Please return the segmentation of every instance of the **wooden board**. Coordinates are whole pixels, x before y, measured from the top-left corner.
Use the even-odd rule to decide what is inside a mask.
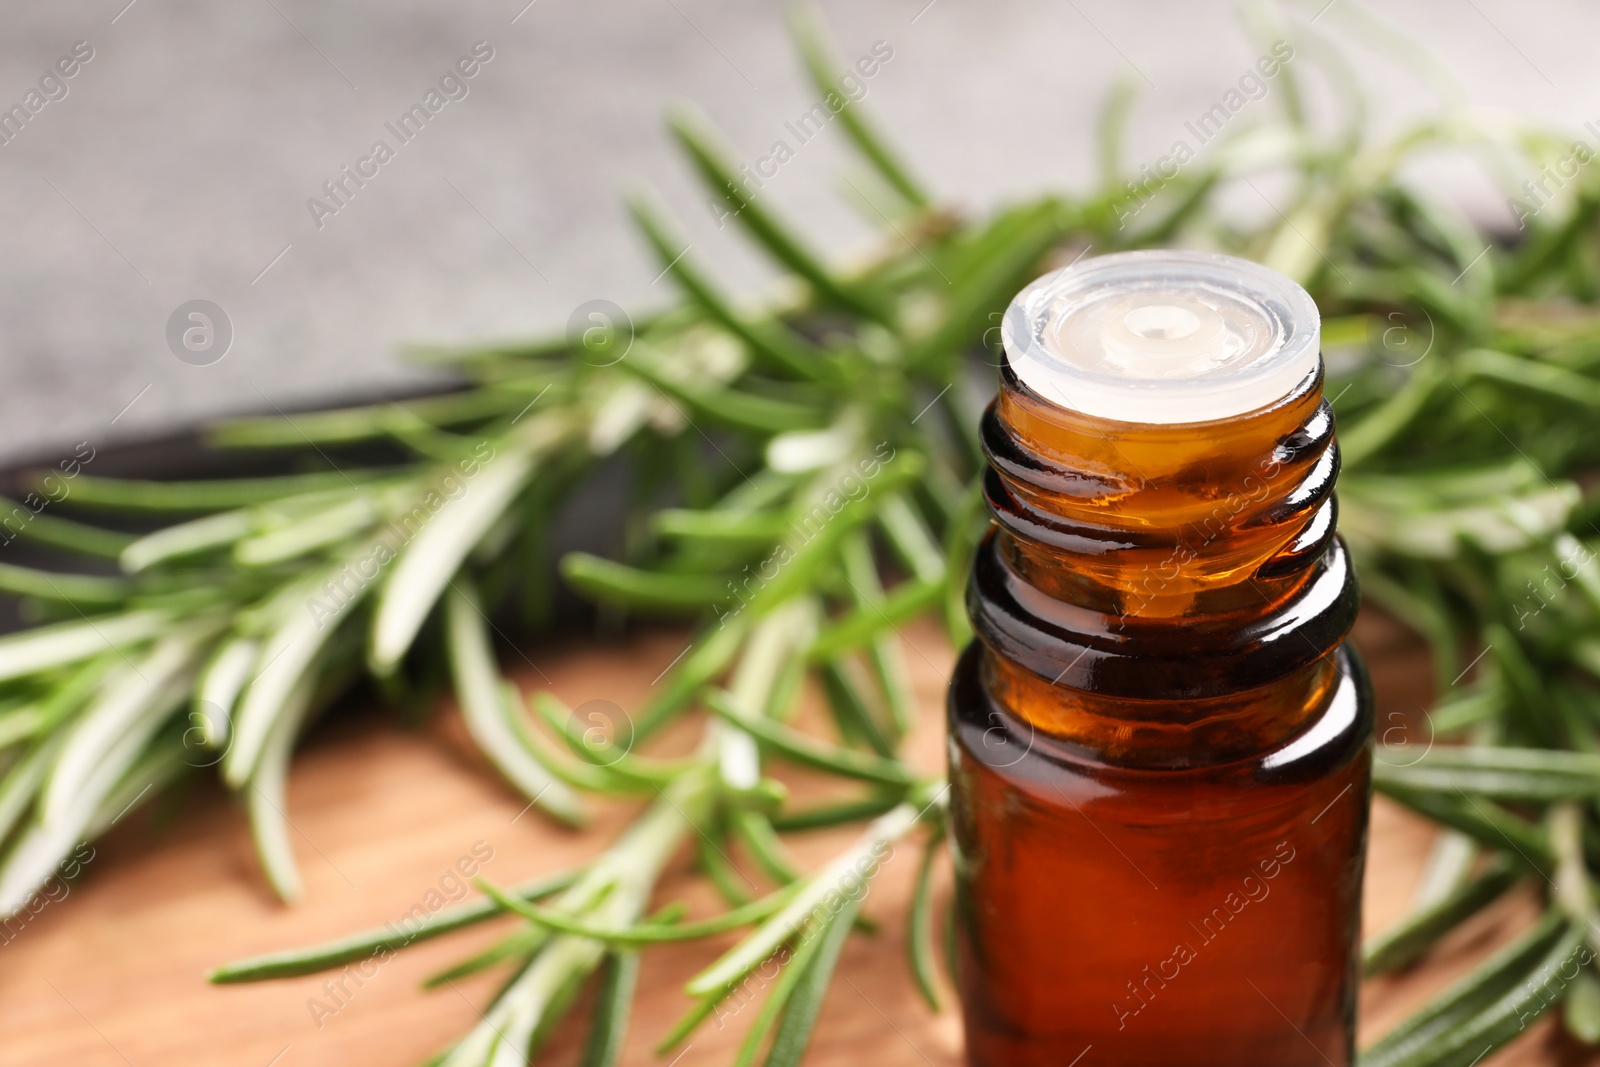
[[[462,737],[453,710],[416,732],[401,728],[389,710],[356,708],[336,715],[309,740],[295,762],[288,800],[307,896],[294,908],[276,903],[259,877],[238,805],[210,782],[194,786],[168,811],[133,816],[95,847],[84,877],[0,948],[0,1064],[139,1067],[229,1064],[241,1067],[403,1067],[420,1062],[472,1026],[495,985],[485,977],[425,992],[419,980],[492,940],[505,922],[413,947],[366,979],[330,994],[323,975],[248,986],[210,987],[202,976],[214,964],[259,952],[298,946],[395,920],[431,894],[456,892],[450,869],[463,857],[493,851],[481,873],[503,884],[583,861],[627,823],[631,805],[602,805],[588,832],[556,829],[501,786]],[[960,1062],[961,1033],[954,1013],[933,1014],[922,1004],[904,970],[903,918],[916,851],[905,847],[885,865],[866,906],[883,930],[848,942],[808,1063],[953,1067]],[[525,650],[531,661],[516,674],[525,687],[548,684],[569,705],[597,698],[636,707],[683,646],[682,634],[656,631],[613,644]],[[1379,1033],[1528,920],[1532,900],[1508,898],[1451,938],[1422,970],[1366,985],[1362,999],[1363,1035]],[[1380,800],[1376,810],[1365,907],[1369,929],[1380,929],[1404,911],[1432,832],[1430,825]],[[647,954],[625,1063],[654,1063],[651,1045],[688,1005],[680,986],[732,938],[662,949]],[[1429,697],[1429,671],[1420,646],[1383,618],[1365,615],[1357,632],[1379,689],[1380,730],[1411,722]],[[915,759],[932,769],[943,763],[940,709],[951,652],[931,628],[909,633],[922,718],[910,743]],[[1593,1062],[1546,1020],[1484,1067]],[[727,1064],[755,1008],[697,1032],[678,1064]],[[683,859],[665,881],[657,899],[685,901],[696,915],[720,906]],[[800,860],[819,865],[854,834],[849,830],[792,837]],[[572,1063],[584,1037],[580,1017],[563,1025],[539,1063]],[[819,778],[782,774],[802,798],[828,786]],[[674,743],[686,745],[695,726],[687,722]]]

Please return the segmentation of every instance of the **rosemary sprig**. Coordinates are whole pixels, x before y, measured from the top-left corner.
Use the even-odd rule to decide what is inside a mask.
[[[1568,149],[1549,132],[1448,110],[1385,141],[1365,137],[1362,105],[1312,24],[1283,25],[1304,58],[1279,74],[1280,117],[1237,123],[1174,176],[1152,180],[1120,159],[1133,96],[1117,90],[1101,129],[1103,184],[1081,195],[1048,195],[969,218],[941,208],[850,102],[840,126],[890,197],[883,249],[851,270],[837,270],[753,192],[703,119],[680,112],[671,133],[743,231],[798,283],[795,298],[754,311],[731,298],[684,250],[666,210],[643,189],[630,200],[647,247],[685,294],[682,304],[638,321],[618,362],[613,331],[593,349],[566,339],[426,354],[459,370],[465,388],[449,396],[275,420],[247,419],[217,429],[220,446],[288,449],[389,441],[407,462],[219,482],[137,483],[78,476],[63,507],[175,520],[138,540],[52,514],[33,518],[22,534],[51,549],[123,564],[115,580],[5,568],[0,581],[45,623],[0,643],[0,910],[20,906],[66,852],[186,766],[215,764],[247,798],[268,877],[287,896],[297,885],[281,821],[281,780],[301,722],[361,667],[387,685],[442,645],[470,733],[509,783],[561,820],[576,821],[584,790],[655,797],[631,829],[583,872],[457,908],[410,940],[517,911],[525,921],[498,944],[446,973],[503,967],[508,981],[479,1026],[439,1060],[454,1065],[525,1061],[580,982],[610,959],[589,1061],[608,1062],[626,1026],[637,947],[759,921],[748,937],[689,984],[694,1007],[662,1044],[681,1043],[756,966],[779,966],[738,1060],[786,1065],[799,1059],[844,939],[864,922],[859,864],[926,822],[932,827],[913,902],[910,971],[934,1001],[929,873],[941,816],[938,790],[899,754],[913,717],[900,626],[935,610],[957,643],[970,637],[959,605],[969,556],[982,528],[973,366],[996,353],[994,324],[1016,287],[1046,266],[1084,254],[1175,242],[1256,257],[1298,278],[1318,300],[1343,456],[1341,524],[1371,596],[1432,645],[1440,699],[1429,721],[1385,730],[1377,787],[1452,829],[1418,910],[1368,949],[1369,970],[1398,970],[1533,869],[1556,882],[1539,924],[1365,1053],[1367,1066],[1465,1063],[1562,998],[1567,1029],[1586,1042],[1600,1037],[1600,977],[1548,982],[1593,928],[1600,738],[1600,506],[1579,480],[1600,462],[1600,176],[1587,170],[1533,203],[1519,183]],[[633,721],[635,745],[695,707],[713,712],[695,758],[673,762],[588,745],[538,696],[538,719],[507,697],[488,641],[510,567],[538,572],[537,548],[562,496],[585,470],[616,453],[672,492],[638,499],[627,559],[572,554],[561,565],[571,586],[622,609],[697,613],[702,629]],[[1483,233],[1406,173],[1417,152],[1486,153],[1524,225],[1510,240]],[[734,907],[722,917],[679,924],[645,913],[657,877],[689,842]],[[404,945],[381,933],[219,971],[219,982],[296,974]],[[762,753],[858,781],[858,800],[794,807],[760,771]],[[780,834],[868,821],[862,840],[818,873],[795,870]],[[1301,68],[1327,62],[1347,108],[1333,151],[1302,108]],[[800,683],[811,674],[828,694],[837,736],[819,737],[790,721]],[[1270,211],[1241,219],[1221,199],[1265,172],[1290,179]],[[803,63],[818,95],[831,93],[834,63],[812,20],[801,21]],[[764,893],[729,856],[743,854],[775,885]]]

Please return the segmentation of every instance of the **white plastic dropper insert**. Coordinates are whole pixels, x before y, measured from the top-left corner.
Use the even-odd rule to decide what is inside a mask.
[[[1291,279],[1257,263],[1221,254],[1151,250],[1093,257],[1039,278],[1015,296],[1002,322],[1002,338],[1009,364],[1023,384],[1043,399],[1084,415],[1128,423],[1183,424],[1226,419],[1264,408],[1292,394],[1316,370],[1320,356],[1320,315],[1308,293]]]

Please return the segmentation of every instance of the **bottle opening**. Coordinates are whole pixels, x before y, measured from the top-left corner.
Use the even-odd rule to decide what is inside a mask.
[[[1122,422],[1170,424],[1204,422],[1233,417],[1266,407],[1292,394],[1318,368],[1321,318],[1308,293],[1289,278],[1249,261],[1219,254],[1167,251],[1138,251],[1093,258],[1041,277],[1016,296],[1005,315],[1002,332],[1007,359],[1022,383],[1045,400],[1083,414]]]

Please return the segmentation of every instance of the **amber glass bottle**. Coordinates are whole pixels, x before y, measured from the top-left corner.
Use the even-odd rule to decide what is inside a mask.
[[[1291,281],[1246,261],[1195,253],[1137,252],[1088,260],[1034,282],[1007,311],[1001,392],[984,419],[987,499],[995,521],[975,560],[968,605],[978,637],[960,659],[949,703],[959,973],[970,1063],[984,1067],[1295,1067],[1342,1067],[1352,1062],[1357,938],[1370,780],[1371,701],[1360,661],[1342,644],[1359,602],[1349,560],[1335,532],[1337,453],[1331,409],[1323,399],[1317,309]]]

